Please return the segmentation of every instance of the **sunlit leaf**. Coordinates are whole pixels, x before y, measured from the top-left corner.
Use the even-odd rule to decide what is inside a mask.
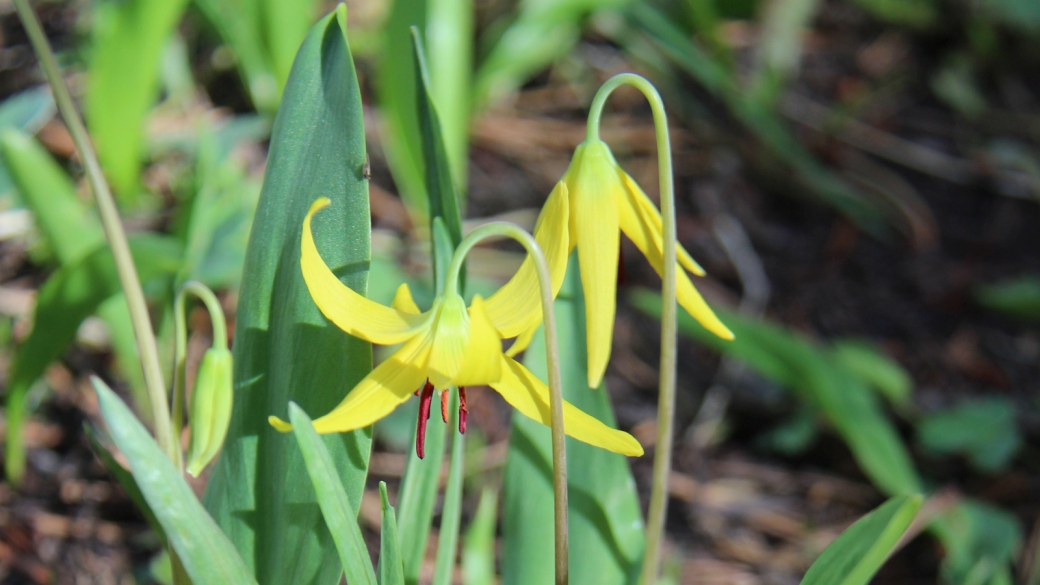
[[[150,508],[165,531],[170,543],[193,582],[199,584],[255,585],[256,581],[232,545],[203,507],[181,474],[119,397],[98,378],[92,377],[92,382],[97,393],[100,408],[114,442],[129,462],[134,478]]]
[[[291,400],[313,417],[328,413],[371,369],[370,345],[348,336],[323,317],[309,295],[299,267],[301,222],[309,206],[319,196],[329,197],[333,204],[314,221],[314,234],[323,258],[354,290],[365,293],[370,252],[370,224],[361,97],[347,39],[345,6],[341,5],[312,28],[298,54],[274,124],[264,182],[251,233],[239,296],[234,343],[235,384],[234,411],[225,444],[206,489],[205,504],[263,584],[334,583],[341,573],[333,541],[325,525],[295,438],[275,432],[266,422],[269,415],[285,418]],[[322,437],[350,500],[359,502],[365,479],[370,448],[370,429]]]

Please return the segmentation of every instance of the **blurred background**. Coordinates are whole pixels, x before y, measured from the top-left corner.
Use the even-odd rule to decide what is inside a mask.
[[[429,295],[429,249],[416,135],[408,24],[424,30],[432,88],[456,182],[466,198],[467,229],[494,217],[528,226],[584,136],[586,110],[598,86],[613,74],[632,70],[650,78],[663,94],[672,127],[680,240],[709,273],[695,283],[738,334],[731,345],[716,341],[689,320],[681,324],[677,450],[668,528],[671,574],[691,584],[795,584],[826,543],[891,493],[922,488],[932,494],[910,539],[877,576],[878,583],[1040,584],[1040,328],[1040,3],[1033,0],[403,0],[390,2],[351,0],[348,32],[361,83],[370,161],[373,256],[369,296],[387,302],[402,279]],[[172,353],[169,276],[198,278],[217,290],[232,323],[241,268],[275,112],[297,48],[312,23],[335,6],[325,0],[74,0],[35,3],[86,119],[130,233],[176,249],[153,257],[157,277],[148,283],[164,351]],[[20,485],[0,481],[0,584],[145,583],[161,581],[163,569],[151,566],[160,542],[93,452],[82,426],[98,414],[86,375],[99,372],[148,416],[123,298],[83,285],[93,301],[75,335],[26,348],[36,302],[52,277],[78,267],[102,238],[77,157],[10,1],[0,0],[0,378],[29,414],[24,433],[28,465]],[[655,438],[659,280],[635,248],[624,240],[619,305],[608,383],[620,426],[649,447]],[[601,132],[626,170],[657,200],[656,146],[649,109],[640,94],[622,89],[609,101]],[[403,472],[416,414],[412,403],[379,424],[362,516],[378,549],[378,479],[394,484]],[[497,482],[506,450],[509,409],[487,393],[472,393],[469,477],[475,486]],[[494,288],[520,265],[518,248],[480,248],[469,263],[473,293]],[[191,314],[191,359],[210,344],[209,319],[201,308]],[[952,534],[928,536],[927,520],[957,509]],[[650,457],[631,461],[644,504],[649,491]],[[474,514],[479,489],[468,489],[464,522]]]

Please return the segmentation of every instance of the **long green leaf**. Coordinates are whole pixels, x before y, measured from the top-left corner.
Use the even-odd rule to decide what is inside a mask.
[[[25,397],[31,386],[44,372],[47,366],[59,357],[71,344],[82,321],[92,314],[100,304],[120,291],[115,263],[109,248],[99,248],[80,259],[57,269],[38,292],[32,331],[18,349],[11,367],[8,389],[7,415],[8,419],[5,467],[9,477],[21,477],[25,462],[23,440],[21,433],[26,413]],[[172,276],[180,266],[181,247],[178,242],[166,237],[142,235],[130,240],[130,246],[141,282],[147,283],[165,276]]]
[[[101,412],[109,428],[113,440],[129,461],[134,478],[192,581],[199,585],[255,585],[256,581],[232,545],[203,507],[183,477],[120,398],[99,379],[93,376],[92,382],[98,397]]]
[[[115,191],[125,202],[137,195],[142,159],[142,133],[145,117],[157,97],[162,52],[186,5],[188,0],[127,0],[122,2],[101,2],[96,4],[93,26],[93,44],[90,67],[90,79],[84,104],[88,126],[97,149],[99,158]]]
[[[0,130],[15,129],[21,130],[28,134],[34,134],[53,117],[56,110],[56,106],[48,85],[44,84],[35,88],[27,90],[6,99],[0,104]],[[0,159],[0,197],[17,201],[16,190],[6,165]]]
[[[907,495],[923,492],[921,480],[898,433],[881,409],[876,396],[861,379],[841,368],[831,355],[797,335],[772,325],[723,310],[715,310],[720,318],[736,335],[735,341],[723,341],[709,333],[684,311],[678,314],[679,331],[706,345],[744,362],[763,376],[795,393],[826,418],[845,441],[863,472],[887,495]],[[656,318],[660,313],[660,295],[643,289],[632,296],[633,305]]]
[[[313,23],[315,0],[260,0],[260,21],[263,28],[264,38],[271,69],[274,73],[279,92],[283,90],[288,79],[296,52]]]
[[[131,472],[118,461],[109,446],[111,439],[108,435],[98,428],[91,424],[85,424],[84,429],[91,446],[97,456],[109,472],[117,481],[137,508],[141,512],[149,526],[158,534],[165,545],[167,541],[165,531],[146,500]]]
[[[376,578],[366,546],[358,524],[356,510],[360,502],[352,503],[338,477],[329,451],[313,427],[312,420],[294,403],[289,403],[289,418],[299,445],[326,524],[329,528],[338,551],[348,583],[352,585],[376,585]]]
[[[0,136],[0,149],[14,183],[17,187],[27,208],[33,212],[37,230],[44,238],[60,264],[69,264],[105,244],[103,229],[94,210],[79,199],[67,174],[35,139],[17,130],[9,129]],[[119,293],[99,304],[97,311],[108,327],[120,372],[129,385],[136,410],[148,424],[151,420],[150,402],[144,382],[128,309],[123,295]]]
[[[404,585],[405,581],[398,537],[396,516],[394,508],[390,505],[385,482],[380,482],[381,516],[380,550],[379,565],[379,585]]]
[[[447,487],[445,491],[435,564],[432,585],[451,585],[458,555],[458,544],[461,522],[462,498],[465,462],[466,457],[464,435],[452,432],[452,444]],[[449,412],[453,414],[449,418],[449,431],[458,425],[458,396],[456,390],[448,390],[452,393],[449,405]]]
[[[235,407],[224,448],[206,490],[205,504],[263,584],[336,583],[341,572],[333,541],[323,521],[300,451],[293,437],[277,433],[266,422],[270,414],[285,418],[291,400],[313,417],[328,413],[371,370],[371,345],[347,335],[323,318],[309,295],[299,267],[301,222],[314,198],[328,196],[333,204],[314,219],[314,235],[324,260],[356,291],[365,293],[370,255],[370,224],[361,97],[346,35],[346,7],[342,5],[312,28],[296,57],[274,125],[265,178],[248,246],[238,307],[234,348]],[[323,437],[349,498],[358,502],[364,486],[371,441],[370,429]]]
[[[571,583],[600,585],[634,583],[638,580],[645,543],[643,523],[634,481],[625,457],[569,439],[567,443]],[[504,479],[502,582],[506,585],[544,584],[553,582],[553,512],[551,437],[548,428],[521,415],[514,413]],[[566,280],[555,303],[564,399],[612,427],[616,424],[607,389],[590,390],[587,386],[585,324],[585,310],[576,257],[572,257]],[[538,333],[525,353],[524,364],[543,380],[546,375],[544,338]]]
[[[815,561],[801,581],[801,585],[866,585],[887,559],[916,516],[922,501],[921,495],[895,497],[860,519],[840,535]]]
[[[262,14],[260,0],[193,0],[195,4],[216,29],[218,33],[231,49],[235,56],[236,63],[255,108],[259,111],[269,115],[275,112],[279,104],[280,90],[265,47]]]
[[[493,585],[495,581],[495,531],[497,523],[497,508],[498,500],[497,493],[493,488],[487,487],[483,491],[475,514],[464,539],[463,548],[463,585]]]

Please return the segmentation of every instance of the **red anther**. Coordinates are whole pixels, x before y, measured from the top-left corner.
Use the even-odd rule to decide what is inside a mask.
[[[442,419],[445,424],[449,423],[448,422],[448,405],[450,393],[450,389],[446,389],[440,394],[440,399]]]
[[[422,389],[422,393],[420,397],[420,402],[418,415],[416,439],[416,453],[419,458],[423,460],[425,453],[425,437],[428,419],[430,415],[430,410],[434,386],[427,381]]]
[[[466,430],[468,410],[466,403],[466,391],[465,387],[458,387],[459,397],[459,431],[461,434],[465,434]]]

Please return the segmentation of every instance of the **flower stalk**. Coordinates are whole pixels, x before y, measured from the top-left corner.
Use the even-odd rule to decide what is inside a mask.
[[[523,245],[533,262],[538,277],[546,347],[546,359],[550,400],[553,467],[555,569],[555,585],[567,585],[569,580],[568,563],[568,505],[566,448],[564,431],[562,385],[556,324],[553,301],[553,289],[548,264],[540,248],[532,235],[516,225],[505,222],[491,222],[476,229],[464,238],[456,250],[448,269],[445,290],[451,292],[456,291],[463,262],[468,251],[482,239],[497,236],[509,237]]]
[[[587,131],[587,140],[598,140],[600,119],[607,99],[614,90],[623,85],[629,85],[641,91],[649,102],[653,115],[657,144],[659,168],[660,206],[662,219],[663,251],[661,333],[657,435],[652,476],[653,480],[647,520],[646,546],[640,583],[647,585],[656,583],[659,568],[667,507],[667,488],[673,451],[677,350],[677,306],[676,285],[677,271],[676,216],[671,152],[667,116],[660,95],[651,83],[641,76],[624,72],[611,78],[598,90],[591,105]]]
[[[175,462],[179,459],[179,450],[171,429],[171,419],[157,345],[147,306],[114,198],[105,180],[96,153],[91,145],[87,131],[76,109],[48,41],[36,16],[26,0],[14,0],[15,7],[53,92],[56,104],[65,122],[83,164],[88,184],[95,198],[106,237],[113,254],[121,285],[126,298],[142,366],[145,384],[150,398],[157,441],[165,453]]]

